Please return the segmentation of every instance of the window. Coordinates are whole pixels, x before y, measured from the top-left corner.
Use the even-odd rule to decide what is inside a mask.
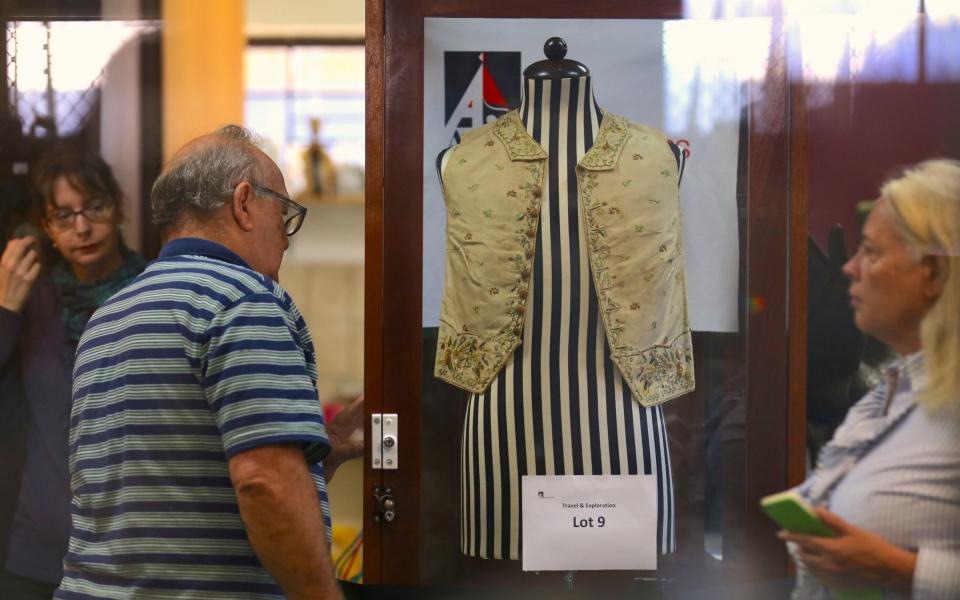
[[[319,141],[336,167],[337,173],[337,192],[344,194],[357,194],[362,190],[364,154],[364,51],[363,45],[256,45],[249,46],[246,52],[245,124],[264,139],[266,152],[275,158],[283,172],[289,192],[295,197],[307,187],[303,154],[312,140],[311,119],[320,119]]]

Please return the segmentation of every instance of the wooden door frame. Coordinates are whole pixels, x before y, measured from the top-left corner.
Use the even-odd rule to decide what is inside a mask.
[[[417,585],[421,571],[419,549],[420,481],[421,297],[422,271],[422,186],[423,18],[433,16],[499,18],[681,18],[679,2],[655,0],[629,4],[613,0],[584,3],[577,0],[489,0],[480,6],[468,0],[366,0],[366,174],[365,379],[366,411],[400,413],[401,471],[372,471],[369,456],[364,458],[364,577],[367,584]],[[751,579],[782,577],[787,571],[787,555],[772,526],[758,509],[758,498],[799,481],[803,474],[805,416],[806,288],[806,148],[802,129],[802,107],[790,101],[797,89],[790,89],[784,25],[774,17],[774,36],[767,77],[750,88],[747,194],[747,295],[752,307],[746,319],[747,409],[745,538]],[[375,486],[391,486],[398,499],[398,520],[386,526],[373,522]]]

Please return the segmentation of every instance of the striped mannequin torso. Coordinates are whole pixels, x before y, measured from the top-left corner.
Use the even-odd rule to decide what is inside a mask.
[[[519,559],[521,553],[520,484],[523,475],[650,474],[658,478],[657,548],[661,554],[675,550],[672,480],[665,425],[661,406],[645,408],[635,401],[611,358],[590,271],[576,171],[577,163],[592,145],[603,115],[592,95],[590,77],[556,80],[525,80],[520,116],[528,132],[548,153],[534,263],[521,345],[485,393],[469,396],[461,443],[461,549],[464,554],[477,558]],[[440,157],[441,174],[449,150]]]

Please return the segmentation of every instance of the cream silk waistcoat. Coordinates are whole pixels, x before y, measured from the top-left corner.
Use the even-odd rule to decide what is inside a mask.
[[[688,318],[676,160],[662,133],[605,111],[594,145],[577,165],[579,199],[584,217],[590,266],[611,356],[635,397],[643,406],[654,406],[694,389],[692,345]],[[547,154],[525,129],[515,110],[494,122],[467,132],[451,152],[442,177],[447,213],[446,266],[435,371],[436,377],[477,394],[485,391],[521,342],[538,228]]]

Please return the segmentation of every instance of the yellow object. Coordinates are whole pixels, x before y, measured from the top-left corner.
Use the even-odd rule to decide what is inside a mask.
[[[332,544],[331,553],[334,563],[335,576],[341,580],[356,583],[363,583],[363,560],[362,545],[363,533],[351,527],[334,526],[332,532]]]
[[[229,123],[243,124],[243,59],[246,40],[244,34],[244,3],[233,0],[164,0],[162,5],[163,27],[163,152],[165,160],[190,139]]]
[[[305,194],[313,198],[322,199],[326,197],[332,197],[337,193],[336,170],[331,159],[320,142],[320,132],[321,122],[319,118],[315,117],[309,120],[311,131],[311,141],[303,154],[303,164],[307,187]]]

